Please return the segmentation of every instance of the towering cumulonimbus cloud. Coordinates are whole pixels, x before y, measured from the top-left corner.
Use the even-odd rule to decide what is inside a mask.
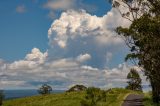
[[[87,63],[87,65],[90,65],[94,67],[102,68],[106,67],[107,61],[110,60],[108,55],[106,56],[108,52],[112,53],[113,57],[118,58],[121,56],[116,53],[120,52],[122,53],[121,58],[126,55],[126,50],[124,42],[120,35],[119,37],[115,31],[115,28],[121,25],[125,27],[129,27],[130,21],[126,20],[127,19],[122,18],[118,11],[115,9],[111,9],[108,13],[103,16],[99,17],[95,15],[92,15],[88,13],[84,10],[74,11],[76,10],[69,10],[65,12],[62,12],[61,16],[58,19],[54,20],[51,26],[48,31],[48,33],[49,43],[52,48],[49,51],[49,57],[54,57],[53,53],[54,54],[58,55],[58,57],[75,57],[81,54],[87,53],[91,55],[93,57]],[[120,64],[118,63],[118,61],[116,65]],[[122,62],[122,60],[119,61]]]
[[[96,17],[98,16],[88,14],[85,10],[76,11],[72,10],[68,10],[67,12],[63,12],[60,17],[60,18],[56,20],[52,23],[51,27],[48,31],[48,37],[52,46],[57,45],[62,48],[64,48],[68,45],[68,41],[69,41],[81,38],[91,38],[95,40],[92,40],[98,44],[102,44],[106,45],[111,44],[116,44],[118,45],[123,42],[121,38],[117,37],[115,32],[114,31],[114,30],[116,27],[121,25],[127,27],[130,23],[130,22],[123,18],[121,16],[115,9],[113,9],[105,15],[101,17]]]

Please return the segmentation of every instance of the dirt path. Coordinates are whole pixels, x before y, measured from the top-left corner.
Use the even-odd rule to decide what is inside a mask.
[[[126,99],[125,99],[123,104],[121,105],[124,106],[144,106],[143,103],[143,95],[129,94],[131,95],[128,95]]]

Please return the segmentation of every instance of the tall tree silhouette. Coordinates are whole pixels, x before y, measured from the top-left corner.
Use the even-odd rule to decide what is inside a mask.
[[[142,69],[145,75],[146,75],[150,82],[152,89],[153,102],[158,103],[159,103],[160,99],[160,0],[109,0],[113,2],[113,7],[117,8],[122,16],[123,17],[128,20],[131,21],[131,26],[130,24],[129,28],[119,27],[115,31],[120,35],[124,36],[126,44],[130,49],[131,53],[126,56],[126,60],[131,60],[137,63]]]
[[[126,88],[129,89],[133,90],[142,91],[141,80],[140,76],[136,70],[132,68],[128,74],[127,76],[128,82],[127,81],[128,85]]]

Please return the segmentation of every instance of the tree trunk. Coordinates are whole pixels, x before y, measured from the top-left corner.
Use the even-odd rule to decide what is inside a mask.
[[[152,93],[152,98],[153,102],[158,104],[160,101],[160,91],[159,87],[160,89],[160,84],[153,81],[151,81]]]

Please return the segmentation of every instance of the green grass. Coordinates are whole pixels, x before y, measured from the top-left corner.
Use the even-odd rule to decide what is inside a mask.
[[[12,100],[8,100],[4,101],[4,105],[2,106],[80,106],[80,102],[85,96],[85,92],[69,92],[71,93],[54,94],[52,94],[44,96],[38,95],[39,96],[34,96],[23,98],[16,99]],[[109,92],[107,93],[106,102],[100,102],[99,101],[98,106],[121,106],[122,103],[125,97],[129,94],[134,93],[134,94],[138,92],[136,92],[124,89],[118,88],[114,88]]]
[[[122,104],[124,99],[130,94],[139,94],[142,92],[137,92],[133,91],[120,88],[113,88],[115,89],[111,89],[113,90],[107,94],[107,101],[104,106],[121,106],[121,104]]]
[[[160,104],[158,105],[159,104],[154,104],[152,101],[152,97],[151,92],[148,92],[144,94],[143,104],[146,106],[160,106]]]

